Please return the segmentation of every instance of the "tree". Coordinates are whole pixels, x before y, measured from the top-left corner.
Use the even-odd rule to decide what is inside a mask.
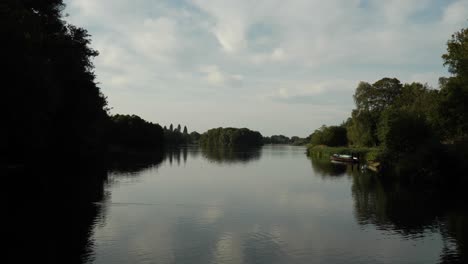
[[[446,139],[451,140],[465,139],[468,138],[468,29],[463,29],[453,34],[451,39],[447,43],[447,53],[442,55],[444,62],[444,66],[448,66],[449,72],[453,74],[453,77],[441,79],[440,102],[439,109],[440,119],[442,124],[441,126],[445,128],[443,132]]]
[[[188,135],[188,131],[186,126],[184,126],[183,133],[184,135]]]
[[[447,53],[442,55],[442,59],[444,60],[444,66],[448,66],[448,71],[458,78],[468,79],[468,29],[461,29],[460,31],[453,34],[451,39],[447,43]]]
[[[393,153],[413,153],[418,148],[426,144],[430,141],[434,139],[434,135],[430,126],[427,122],[424,117],[412,112],[404,111],[406,110],[391,108],[393,109],[388,109],[382,114],[382,118],[379,123],[378,134],[380,140],[385,149]]]
[[[211,129],[201,135],[200,139],[200,143],[203,145],[215,146],[238,147],[242,146],[246,147],[250,147],[259,146],[263,144],[262,140],[263,138],[259,132],[250,130],[246,128],[221,128],[217,128]]]
[[[312,145],[317,145],[338,146],[347,146],[347,129],[343,126],[330,126],[328,127],[324,125],[319,129],[315,130],[311,137],[311,141],[310,141]]]
[[[176,130],[177,132],[181,132],[181,126],[179,123]]]
[[[170,124],[169,131],[172,132],[173,132],[173,124]]]
[[[125,149],[138,150],[160,150],[164,143],[164,132],[159,124],[154,124],[143,119],[136,115],[120,115],[118,114],[111,117],[111,123],[109,131],[108,139],[111,146]]]
[[[86,30],[66,23],[61,16],[64,5],[62,0],[39,1],[13,0],[4,0],[0,5],[0,34],[5,37],[2,41],[3,56],[1,61],[7,66],[2,73],[4,90],[0,100],[1,111],[5,114],[7,126],[3,132],[1,149],[12,162],[25,162],[54,153],[64,156],[66,152],[78,154],[80,156],[97,155],[104,149],[103,138],[107,117],[107,103],[95,81],[94,68],[91,59],[99,53],[90,47],[90,37]]]
[[[399,80],[395,78],[384,78],[372,84],[372,85],[366,82],[360,82],[353,97],[357,108],[352,111],[352,119],[348,124],[348,137],[351,144],[362,146],[374,146],[379,144],[377,134],[377,125],[379,121],[381,113],[396,102],[401,95],[403,87]]]

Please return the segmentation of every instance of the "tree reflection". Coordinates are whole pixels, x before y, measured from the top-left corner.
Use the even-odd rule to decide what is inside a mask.
[[[326,158],[314,157],[310,157],[312,168],[315,174],[320,176],[324,178],[329,177],[338,177],[346,175],[351,175],[359,173],[359,164],[354,164],[334,162],[330,162],[330,160]]]
[[[354,199],[355,213],[358,223],[362,225],[374,225],[377,229],[395,232],[406,238],[416,238],[424,235],[428,232],[440,232],[445,245],[441,256],[441,263],[466,263],[467,250],[466,245],[468,237],[467,233],[468,220],[466,207],[460,206],[460,199],[439,190],[409,186],[398,181],[386,182],[377,175],[369,173],[363,173],[358,175],[353,175],[352,193]]]
[[[46,263],[81,263],[91,258],[93,245],[90,238],[96,219],[100,217],[102,210],[93,202],[100,202],[105,199],[104,190],[104,185],[107,175],[104,167],[80,161],[79,165],[72,166],[71,163],[64,164],[59,162],[53,166],[49,164],[38,164],[34,167],[13,170],[7,171],[6,189],[2,190],[2,199],[6,201],[5,228],[2,232],[3,238],[9,245],[5,251],[6,255],[6,263],[33,263],[37,262]]]
[[[203,156],[209,160],[218,163],[245,163],[257,160],[259,160],[261,156],[261,147],[239,148],[241,147],[218,147],[202,146],[201,148]]]
[[[108,169],[113,172],[124,173],[135,173],[150,167],[158,166],[166,158],[170,155],[172,159],[172,155],[168,152],[160,151],[156,151],[152,152],[127,153],[124,155],[115,156],[111,157],[111,159],[108,163]]]

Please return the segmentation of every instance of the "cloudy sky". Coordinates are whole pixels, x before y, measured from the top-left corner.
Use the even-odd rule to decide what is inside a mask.
[[[67,21],[87,29],[92,36],[92,46],[101,53],[95,60],[97,79],[112,108],[112,113],[136,114],[147,120],[165,125],[172,123],[186,125],[189,130],[203,132],[210,128],[223,126],[246,127],[259,131],[265,135],[280,134],[306,136],[322,124],[330,125],[340,123],[348,117],[353,106],[352,95],[359,81],[373,82],[383,77],[396,77],[405,82],[419,81],[437,87],[438,77],[448,75],[440,57],[445,51],[445,45],[451,34],[468,25],[468,0],[265,0],[66,0]]]

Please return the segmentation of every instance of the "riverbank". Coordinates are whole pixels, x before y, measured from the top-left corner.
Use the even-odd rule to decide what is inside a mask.
[[[334,154],[346,154],[351,155],[358,158],[361,163],[369,164],[375,166],[377,165],[379,161],[378,158],[381,152],[381,149],[376,147],[375,148],[365,147],[331,147],[323,145],[315,145],[317,146],[307,145],[307,155],[313,157],[323,158],[327,158]]]

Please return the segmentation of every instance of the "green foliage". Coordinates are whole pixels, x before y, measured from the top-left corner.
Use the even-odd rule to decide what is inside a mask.
[[[352,110],[352,117],[346,125],[347,131],[347,137],[349,145],[361,147],[366,146],[376,146],[378,142],[376,134],[377,121],[376,114],[372,112],[368,111],[364,111]]]
[[[451,39],[447,43],[447,53],[442,55],[444,62],[444,66],[448,66],[449,72],[460,78],[468,79],[468,29],[463,29],[453,34]]]
[[[307,149],[308,156],[319,158],[324,158],[328,159],[331,155],[336,154],[344,154],[351,155],[358,158],[362,161],[371,161],[376,160],[380,157],[381,153],[381,148],[355,147],[330,147],[321,145],[315,146],[310,145]]]
[[[402,93],[403,87],[399,80],[395,78],[384,78],[372,84],[364,82],[360,82],[353,96],[356,104],[356,108],[352,113],[352,119],[347,124],[348,135],[349,144],[357,146],[375,146],[379,144],[377,134],[377,126],[382,112],[397,101],[400,97]]]
[[[311,141],[310,141],[312,145],[341,146],[347,146],[347,131],[345,127],[341,126],[328,126],[323,125],[321,128],[314,131],[311,136]]]
[[[390,105],[398,98],[401,93],[402,85],[398,79],[394,78],[384,78],[371,85],[371,84],[364,82],[359,83],[359,84],[354,95],[354,99],[356,104],[356,110],[360,111],[381,112]]]
[[[264,137],[263,139],[263,143],[266,144],[288,144],[292,141],[291,140],[289,137],[282,135],[273,135],[270,137]]]
[[[201,135],[201,134],[195,131],[191,132],[189,135],[190,139],[190,143],[194,143],[194,144],[199,142]]]
[[[263,137],[259,132],[250,130],[246,128],[224,128],[220,127],[220,128],[211,129],[201,135],[200,140],[200,144],[204,145],[215,146],[226,146],[230,147],[241,146],[259,146],[263,144],[262,141]]]
[[[291,136],[290,144],[292,145],[299,146],[303,146],[309,144],[310,140],[310,137],[302,138],[297,136],[293,136],[292,138]]]
[[[440,92],[440,102],[438,106],[438,110],[440,126],[442,129],[442,134],[446,140],[453,142],[464,138],[468,138],[468,81],[464,81],[464,78],[451,77],[446,79],[442,84]]]
[[[447,43],[447,53],[442,55],[444,62],[444,66],[448,66],[449,71],[454,75],[449,78],[442,78],[440,81],[441,88],[440,95],[439,113],[440,127],[445,128],[442,132],[445,139],[452,142],[468,138],[468,29],[463,29],[453,34],[451,39]]]
[[[382,115],[379,125],[378,133],[379,139],[385,149],[386,150],[392,153],[397,153],[401,154],[406,153],[411,153],[422,146],[431,144],[436,140],[434,135],[432,129],[423,116],[407,111],[399,109],[387,109]]]

